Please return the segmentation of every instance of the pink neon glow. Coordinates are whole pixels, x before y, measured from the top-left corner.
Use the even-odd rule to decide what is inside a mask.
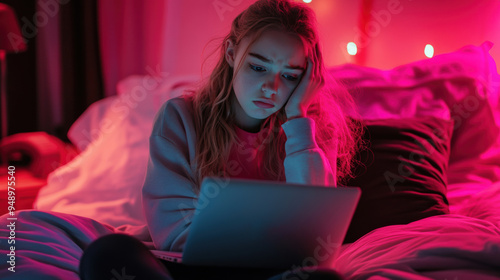
[[[492,0],[471,2],[451,0],[433,1],[317,1],[307,4],[316,12],[326,67],[335,77],[344,81],[352,92],[362,118],[375,119],[433,116],[451,121],[455,123],[446,182],[451,215],[432,217],[409,224],[381,228],[368,234],[356,243],[342,246],[335,268],[346,275],[358,276],[364,273],[406,279],[411,268],[430,278],[458,277],[474,279],[475,266],[485,260],[498,258],[500,214],[500,82],[495,71],[500,69],[500,1]],[[100,43],[107,98],[96,102],[75,123],[67,135],[81,153],[72,161],[50,174],[35,203],[37,209],[65,213],[53,215],[39,212],[22,212],[23,227],[18,240],[26,248],[38,248],[31,254],[26,254],[26,261],[43,265],[44,269],[57,275],[74,276],[83,245],[99,236],[119,231],[94,221],[101,222],[146,239],[148,234],[142,209],[141,190],[148,158],[148,139],[156,112],[167,99],[180,95],[185,87],[198,80],[203,60],[218,44],[207,44],[212,38],[226,35],[233,18],[254,1],[247,0],[183,1],[133,1],[99,1]],[[55,244],[69,244],[68,252],[61,255],[50,246],[42,246],[35,241],[38,235]],[[426,58],[423,47],[430,42],[435,49],[431,59]],[[156,82],[155,86],[147,89],[139,101],[136,89]],[[449,275],[436,275],[435,267],[448,269]],[[0,238],[6,238],[10,233],[3,225],[0,229]],[[465,262],[473,268],[466,270],[452,265]],[[201,75],[206,75],[214,59],[209,59]],[[402,259],[420,253],[428,259]],[[361,27],[359,19],[360,10],[366,17]],[[456,51],[466,45],[480,46],[460,51]],[[0,246],[0,254],[7,254],[6,248]],[[61,233],[60,226],[65,225],[68,229]],[[371,3],[370,7],[362,7],[362,3]],[[343,65],[358,62],[363,65]],[[351,43],[351,54],[346,47]],[[145,78],[149,73],[157,76]]]

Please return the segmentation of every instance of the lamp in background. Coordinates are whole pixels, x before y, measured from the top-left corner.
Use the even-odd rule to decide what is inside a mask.
[[[13,52],[21,52],[26,50],[26,45],[21,34],[19,25],[15,14],[13,10],[10,6],[0,3],[0,48],[1,78],[0,82],[1,84],[1,100],[2,134],[2,138],[6,138],[8,131],[7,106],[6,83],[6,54]]]

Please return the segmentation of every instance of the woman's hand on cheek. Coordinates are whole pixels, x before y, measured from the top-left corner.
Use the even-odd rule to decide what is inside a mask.
[[[312,102],[317,93],[321,90],[324,85],[324,79],[319,66],[318,63],[313,63],[313,59],[309,58],[307,60],[307,67],[305,73],[300,82],[294,90],[286,103],[285,110],[287,118],[288,119],[299,117],[306,117],[307,110],[309,106]]]

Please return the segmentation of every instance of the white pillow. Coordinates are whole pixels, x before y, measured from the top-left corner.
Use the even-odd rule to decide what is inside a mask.
[[[41,189],[35,203],[35,209],[61,212],[88,217],[136,235],[147,237],[146,224],[142,209],[141,192],[148,159],[148,140],[156,112],[166,100],[180,95],[188,87],[177,85],[194,83],[199,78],[194,76],[172,77],[154,89],[150,90],[141,89],[142,84],[151,77],[132,76],[121,82],[119,86],[120,95],[108,98],[97,102],[87,110],[71,129],[71,140],[83,150],[75,159],[51,173],[46,186]],[[89,131],[94,133],[89,136]]]

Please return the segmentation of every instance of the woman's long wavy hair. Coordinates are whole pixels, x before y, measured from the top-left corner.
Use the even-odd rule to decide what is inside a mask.
[[[233,92],[233,70],[225,59],[226,48],[224,43],[229,39],[237,46],[245,36],[251,39],[250,47],[264,31],[275,30],[298,35],[310,50],[319,43],[314,12],[307,6],[287,0],[259,0],[236,17],[232,23],[230,32],[223,40],[220,46],[220,57],[208,80],[197,90],[185,95],[193,104],[196,138],[196,158],[197,170],[196,179],[198,188],[204,176],[216,176],[231,177],[228,164],[229,154],[232,146],[237,140],[230,96]],[[315,140],[330,161],[332,168],[337,168],[337,178],[338,182],[351,177],[351,167],[362,130],[360,124],[347,116],[347,112],[353,112],[354,103],[347,91],[328,75],[323,64],[321,53],[318,47],[318,62],[324,74],[325,86],[310,106],[306,115],[315,120],[316,128]],[[284,164],[285,152],[284,145],[286,138],[281,126],[286,120],[286,114],[283,107],[265,120],[261,126],[261,131],[267,132],[258,151],[262,155],[265,172],[280,181],[285,181]],[[236,69],[236,73],[241,68],[240,64]],[[243,61],[248,50],[244,52]]]

